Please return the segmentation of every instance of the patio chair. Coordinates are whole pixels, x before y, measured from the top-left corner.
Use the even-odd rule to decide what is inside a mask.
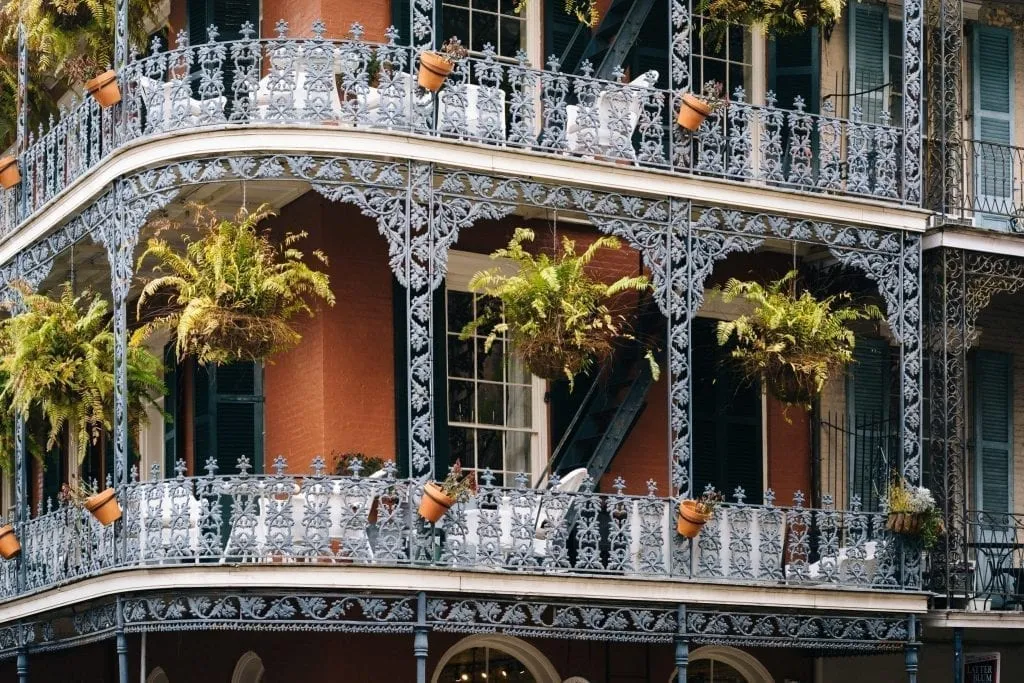
[[[566,110],[566,136],[569,152],[581,154],[599,154],[611,156],[620,156],[624,153],[630,159],[636,158],[631,137],[639,122],[646,90],[654,87],[659,77],[658,71],[649,70],[629,83],[604,89],[598,95],[595,103],[598,119],[596,130],[592,127],[580,127],[580,109],[578,105],[567,105]],[[625,122],[615,124],[623,126],[623,130],[613,130],[613,114],[620,116],[625,113]],[[583,136],[596,134],[596,139],[588,140]],[[615,111],[625,104],[625,112]]]

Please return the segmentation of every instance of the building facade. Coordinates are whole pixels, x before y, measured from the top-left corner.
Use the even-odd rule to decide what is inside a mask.
[[[66,442],[35,460],[26,451],[32,420],[19,420],[2,502],[24,548],[19,559],[0,562],[0,679],[85,681],[276,680],[430,681],[804,683],[858,679],[959,681],[995,665],[1009,681],[1024,657],[1017,640],[1024,546],[1014,508],[1018,418],[1017,293],[1024,284],[1024,250],[1018,242],[1024,127],[1015,118],[1022,18],[1011,4],[953,2],[851,3],[834,29],[778,39],[741,25],[714,41],[696,4],[683,0],[606,0],[596,29],[582,28],[552,0],[483,0],[289,3],[278,0],[172,0],[163,7],[144,55],[119,34],[114,60],[123,99],[110,109],[71,92],[57,118],[30,132],[23,111],[16,150],[22,183],[0,193],[0,285],[16,310],[22,281],[38,292],[93,289],[110,299],[115,339],[115,422],[79,462]],[[197,202],[225,214],[270,203],[273,232],[306,231],[302,249],[323,251],[337,302],[302,321],[300,345],[268,362],[207,366],[177,360],[166,337],[146,342],[165,359],[167,394],[137,435],[129,431],[125,353],[147,264],[137,260],[145,244],[168,220],[187,225]],[[507,346],[458,333],[487,303],[467,285],[519,225],[534,229],[538,249],[614,234],[626,245],[593,264],[602,276],[647,274],[653,291],[629,301],[628,314],[654,348],[663,373],[655,381],[636,347],[623,349],[572,388],[530,375]],[[858,325],[856,363],[828,383],[811,411],[793,410],[730,373],[714,327],[745,312],[719,293],[729,277],[769,281],[795,268],[821,293],[845,292],[882,309],[882,319]],[[932,550],[886,530],[885,489],[894,474],[934,491],[948,532]],[[431,526],[415,514],[426,480],[443,476],[456,461],[477,474],[478,493]],[[78,475],[113,484],[125,514],[110,528],[54,499],[64,482]],[[456,34],[471,51],[436,94],[416,86],[418,54]],[[708,485],[725,492],[728,500],[695,540],[675,533],[675,505]],[[729,100],[692,135],[674,123],[682,95],[711,79],[724,84]]]

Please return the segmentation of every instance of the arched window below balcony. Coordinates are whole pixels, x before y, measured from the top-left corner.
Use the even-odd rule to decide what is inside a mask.
[[[510,683],[559,683],[563,681],[549,660],[537,648],[522,640],[505,635],[486,634],[464,638],[444,653],[433,675],[432,683],[458,683],[465,681],[495,680]]]
[[[264,667],[261,659],[254,651],[248,651],[241,656],[235,666],[231,681],[231,683],[262,683],[264,679]]]
[[[691,651],[687,673],[687,683],[774,683],[774,679],[768,671],[755,657],[741,650],[730,647],[707,646]],[[674,671],[668,683],[678,683],[678,675]]]

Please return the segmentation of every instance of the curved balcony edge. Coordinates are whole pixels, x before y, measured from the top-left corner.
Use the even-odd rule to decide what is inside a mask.
[[[682,177],[666,171],[629,167],[606,161],[565,159],[534,151],[496,148],[483,144],[425,137],[405,132],[365,130],[324,126],[267,124],[242,128],[225,126],[172,133],[137,139],[116,150],[49,200],[8,235],[0,236],[0,264],[8,262],[19,252],[79,212],[120,178],[159,164],[238,154],[240,150],[268,153],[336,155],[340,158],[393,158],[435,163],[456,168],[622,192],[628,194],[675,197],[708,205],[792,215],[811,220],[924,232],[931,212],[915,207],[890,205],[871,199],[822,195],[719,178]]]

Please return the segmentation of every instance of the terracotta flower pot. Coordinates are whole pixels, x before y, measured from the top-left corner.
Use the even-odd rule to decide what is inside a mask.
[[[703,526],[712,518],[713,514],[709,513],[702,513],[697,510],[697,501],[688,499],[681,502],[678,509],[677,526],[678,533],[686,538],[693,539],[699,534]]]
[[[7,524],[0,527],[0,557],[6,560],[10,560],[21,554],[21,545],[11,524]]]
[[[911,535],[919,533],[922,523],[922,517],[919,513],[909,512],[889,512],[887,519],[886,528],[894,533]]]
[[[420,86],[431,92],[437,92],[441,87],[454,67],[454,63],[443,54],[433,51],[425,51],[420,54],[420,63],[418,75],[418,82]]]
[[[117,79],[116,71],[108,70],[89,80],[86,84],[86,89],[103,108],[108,108],[116,104],[121,101],[121,95]]]
[[[85,502],[85,507],[102,525],[108,526],[122,517],[122,511],[117,501],[114,488],[109,488],[88,497]]]
[[[697,131],[700,126],[707,117],[711,114],[712,110],[710,106],[698,97],[691,93],[683,93],[679,114],[677,118],[677,123],[684,128],[691,131]]]
[[[428,522],[433,524],[439,521],[454,503],[454,499],[446,495],[435,482],[428,482],[424,487],[424,492],[417,512]]]
[[[6,156],[0,159],[0,186],[4,189],[11,189],[22,181],[19,167],[16,158],[12,156]]]

